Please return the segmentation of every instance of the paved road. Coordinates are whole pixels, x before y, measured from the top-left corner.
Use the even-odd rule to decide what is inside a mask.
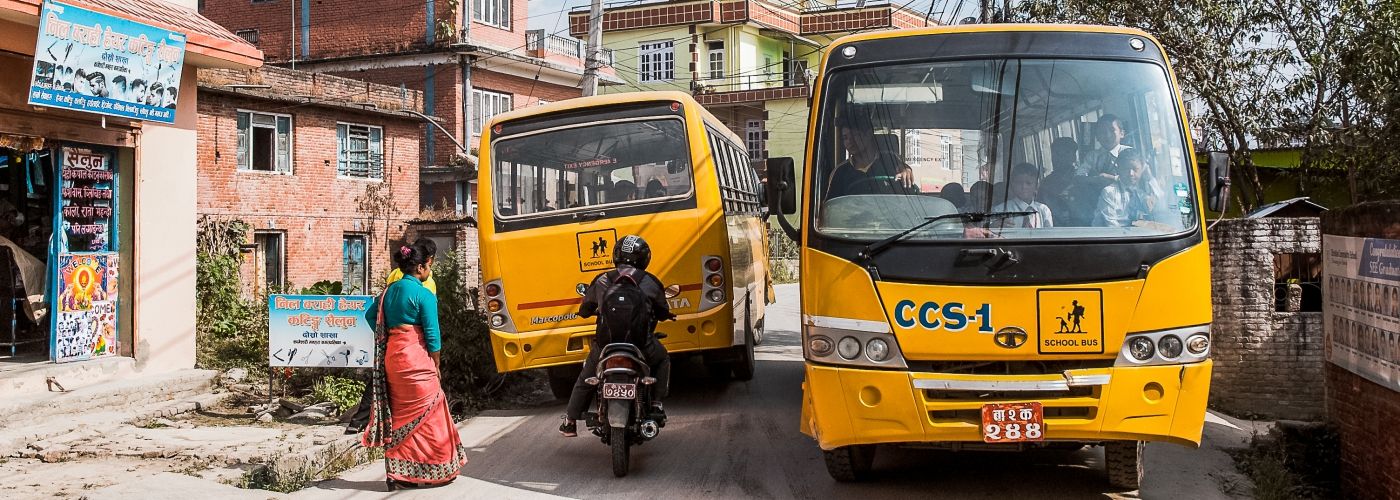
[[[609,449],[588,433],[569,440],[556,433],[564,403],[528,410],[486,412],[463,427],[463,439],[472,450],[465,475],[503,486],[575,498],[831,498],[835,497],[892,498],[1104,498],[1125,496],[1109,489],[1103,476],[1101,448],[1031,454],[991,453],[961,453],[883,448],[876,459],[877,481],[846,485],[830,480],[815,442],[798,431],[801,373],[795,286],[782,286],[778,305],[769,309],[768,331],[754,381],[719,383],[707,378],[699,362],[679,364],[667,408],[671,420],[659,438],[633,450],[631,474],[621,480],[611,475]],[[1143,494],[1150,498],[1226,498],[1209,477],[1230,466],[1228,457],[1216,449],[1191,450],[1169,445],[1149,446],[1148,467],[1158,473],[1148,478]]]

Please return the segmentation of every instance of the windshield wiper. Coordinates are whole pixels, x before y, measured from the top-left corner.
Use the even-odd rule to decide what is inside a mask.
[[[941,221],[957,219],[965,223],[976,223],[988,220],[1031,215],[1037,213],[1032,211],[1008,211],[1002,212],[982,213],[978,212],[954,213],[931,217],[927,217],[924,221],[908,229],[879,241],[867,245],[858,253],[858,257],[868,262],[877,254],[897,242],[918,230]]]

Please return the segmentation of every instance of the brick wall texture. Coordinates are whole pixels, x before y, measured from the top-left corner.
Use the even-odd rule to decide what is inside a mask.
[[[407,220],[418,213],[418,178],[421,123],[415,118],[318,106],[290,106],[284,102],[203,92],[198,107],[198,211],[200,215],[244,220],[256,229],[284,232],[286,282],[301,288],[322,280],[342,281],[342,238],[348,234],[367,235],[370,285],[381,281],[391,267],[386,240],[404,238]],[[237,170],[237,111],[241,109],[292,115],[293,173],[288,175]],[[341,179],[337,176],[337,121],[384,127],[385,181]],[[357,201],[373,185],[388,185],[397,215],[388,220],[373,220],[359,209]],[[254,254],[245,254],[244,276],[251,291],[255,271]]]
[[[1373,499],[1400,498],[1400,435],[1394,431],[1395,424],[1400,421],[1400,393],[1373,382],[1331,363],[1325,363],[1328,418],[1339,430],[1343,494],[1345,498]],[[1327,212],[1322,217],[1322,233],[1330,235],[1400,239],[1400,200],[1363,204]]]
[[[276,0],[255,3],[248,0],[205,0],[202,14],[232,31],[257,30],[257,47],[264,51],[266,62],[275,64],[289,61],[292,54],[289,50],[293,39],[292,7],[296,9],[296,60],[336,58],[356,55],[396,53],[428,47],[428,2],[364,2],[360,0],[317,0],[309,3],[310,9],[304,12],[301,0]],[[434,10],[434,19],[448,19],[445,8],[439,7]],[[309,47],[305,47],[303,38],[309,38]],[[310,37],[304,37],[304,31],[309,31]]]
[[[1275,312],[1274,255],[1282,253],[1319,253],[1321,242],[1318,218],[1223,219],[1210,233],[1214,311],[1212,356],[1215,362],[1210,399],[1212,406],[1234,415],[1254,415],[1269,418],[1308,420],[1321,419],[1324,413],[1322,312]]]

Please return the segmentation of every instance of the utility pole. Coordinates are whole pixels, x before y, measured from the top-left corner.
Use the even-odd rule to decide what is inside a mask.
[[[981,0],[980,4],[981,8],[979,19],[979,22],[985,24],[991,22],[991,18],[992,0]]]
[[[601,65],[601,44],[603,11],[602,0],[591,0],[589,22],[589,29],[586,50],[587,52],[582,87],[582,96],[592,96],[597,94],[598,78],[598,72]]]

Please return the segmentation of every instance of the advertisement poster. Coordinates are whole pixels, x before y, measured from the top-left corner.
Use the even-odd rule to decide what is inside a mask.
[[[28,104],[75,110],[127,118],[166,123],[174,122],[186,41],[182,34],[50,0],[42,5]]]
[[[1325,352],[1328,361],[1360,376],[1396,391],[1400,391],[1400,240],[1349,237],[1325,235],[1323,243],[1325,284],[1324,327],[1326,334]]]
[[[79,361],[117,354],[117,331],[118,257],[116,253],[96,254],[73,254],[63,253],[58,256],[58,293],[55,308],[55,328],[54,357],[56,362]]]
[[[364,318],[374,297],[353,295],[273,295],[268,298],[269,316],[269,367],[332,367],[373,368],[374,331]]]
[[[105,252],[112,251],[113,236],[111,230],[114,220],[116,195],[114,180],[115,174],[110,153],[71,147],[62,148],[60,207],[61,222],[60,249],[69,252]]]

